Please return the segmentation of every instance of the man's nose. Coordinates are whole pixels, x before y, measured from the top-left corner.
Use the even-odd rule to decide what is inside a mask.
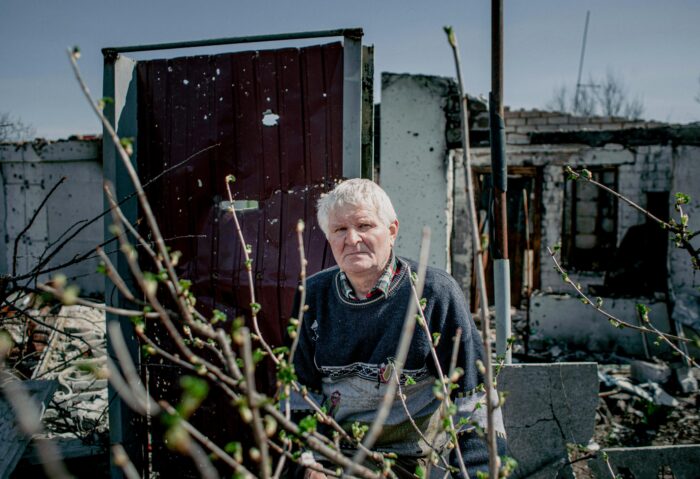
[[[350,245],[354,245],[360,242],[361,241],[361,237],[358,231],[357,232],[354,228],[350,228],[347,230],[346,237],[346,243]]]

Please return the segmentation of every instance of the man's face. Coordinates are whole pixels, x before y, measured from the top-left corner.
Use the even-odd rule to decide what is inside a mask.
[[[344,205],[332,209],[329,218],[329,228],[328,239],[336,262],[343,271],[350,275],[380,275],[387,263],[398,231],[398,220],[388,226],[381,222],[373,208],[364,206]]]

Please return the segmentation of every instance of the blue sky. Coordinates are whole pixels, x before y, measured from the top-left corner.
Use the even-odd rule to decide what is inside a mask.
[[[340,0],[213,0],[209,1],[157,0],[61,0],[0,0],[0,112],[8,112],[37,128],[37,135],[50,139],[100,132],[99,124],[82,98],[73,76],[64,50],[76,44],[82,49],[81,67],[94,96],[102,97],[102,47],[361,26],[365,32],[365,43],[375,45],[375,72],[403,72],[455,76],[451,55],[442,30],[444,24],[453,24],[460,43],[466,87],[471,94],[487,94],[490,87],[490,1]],[[586,10],[592,11],[583,77],[604,75],[609,68],[625,79],[631,93],[643,97],[646,118],[683,123],[700,120],[700,104],[693,99],[700,93],[700,2],[688,0],[651,1],[647,0],[505,0],[505,102],[513,108],[543,108],[558,85],[575,85]],[[225,50],[215,49],[148,53],[136,58],[153,58]]]

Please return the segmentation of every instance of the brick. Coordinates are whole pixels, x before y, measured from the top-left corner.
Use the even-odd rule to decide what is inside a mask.
[[[507,134],[506,141],[507,144],[515,144],[522,145],[530,143],[530,139],[528,135],[524,134],[515,133]]]
[[[589,119],[588,117],[574,116],[570,116],[568,120],[569,124],[587,124],[589,123]]]
[[[596,247],[597,241],[596,235],[590,234],[585,235],[581,234],[576,236],[575,240],[575,244],[576,248],[583,249],[592,249]]]
[[[576,219],[576,230],[581,234],[593,234],[595,231],[595,224],[596,222],[594,217],[584,216],[579,215]]]
[[[601,126],[601,130],[618,130],[622,129],[622,123],[606,123],[599,125]]]
[[[527,120],[527,124],[530,125],[546,125],[547,123],[547,119],[539,116],[537,117],[528,117]]]
[[[562,131],[562,130],[561,126],[557,125],[535,125],[535,127],[534,127],[536,131],[545,132],[551,132]]]
[[[519,125],[525,125],[526,123],[526,119],[522,118],[510,118],[506,117],[506,125],[518,126]]]
[[[536,129],[535,127],[531,125],[523,125],[521,126],[517,126],[516,128],[516,132],[519,133],[530,133],[537,130]]]
[[[569,116],[564,116],[557,114],[555,115],[557,116],[552,116],[548,118],[548,123],[551,124],[568,124],[569,122]]]

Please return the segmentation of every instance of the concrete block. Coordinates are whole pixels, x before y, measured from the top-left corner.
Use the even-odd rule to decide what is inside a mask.
[[[698,391],[698,382],[692,373],[691,368],[687,367],[680,367],[682,368],[675,369],[674,372],[677,381],[680,386],[681,390],[686,394],[690,394]]]
[[[546,124],[548,125],[542,125],[536,126],[536,130],[540,132],[551,132],[564,131],[570,129],[565,127],[567,126],[565,125]]]
[[[593,234],[578,234],[575,238],[575,244],[576,248],[583,249],[592,249],[596,247],[597,241],[597,236]]]
[[[634,155],[631,151],[626,149],[622,150],[608,150],[604,148],[591,148],[591,149],[584,151],[582,155],[582,164],[587,165],[608,165],[631,164],[634,162]],[[590,127],[596,127],[599,129],[600,125],[590,125]]]
[[[599,352],[614,352],[635,357],[644,357],[644,338],[642,334],[628,328],[620,329],[611,325],[604,316],[593,308],[584,304],[576,297],[566,294],[555,294],[537,293],[532,296],[530,308],[531,322],[537,335],[559,343],[565,343],[573,347]],[[636,304],[643,303],[652,308],[649,316],[653,325],[662,332],[670,332],[666,302],[649,302],[649,298],[602,298],[604,309],[615,317],[633,324],[637,324]],[[655,338],[647,338],[651,354],[667,353],[670,349],[663,342],[658,346],[653,344]],[[572,281],[585,282],[571,275]],[[560,278],[558,284],[563,284]]]
[[[593,234],[595,231],[595,218],[590,216],[577,216],[576,221],[576,227],[577,233],[582,234]]]
[[[567,444],[587,444],[593,434],[599,387],[596,363],[556,363],[552,364],[524,364],[505,366],[498,376],[499,391],[507,395],[503,408],[504,422],[508,438],[508,454],[518,460],[518,468],[512,478],[536,477],[541,478],[556,478],[562,470],[567,459]],[[572,477],[569,469],[568,477]]]
[[[646,361],[635,360],[631,362],[631,377],[639,382],[646,382],[650,381],[663,384],[671,377],[671,370],[669,366],[665,364],[659,364]]]
[[[506,116],[506,126],[514,126],[525,125],[527,120],[523,118],[511,117]]]
[[[539,117],[528,117],[527,120],[527,125],[546,125],[548,121],[548,119],[547,118],[543,118],[538,116]]]
[[[529,136],[527,134],[515,133],[507,133],[506,143],[511,144],[529,144],[530,142]]]
[[[520,126],[516,126],[516,132],[519,133],[529,133],[533,132],[537,130],[537,127],[533,125],[522,125]]]
[[[553,116],[546,119],[549,124],[559,125],[564,124],[568,124],[569,122],[569,116]]]
[[[660,470],[665,467],[670,467],[675,479],[696,479],[700,470],[700,445],[678,445],[676,446],[653,446],[634,448],[615,448],[603,449],[615,474],[625,474],[624,477],[633,477],[637,479],[656,479],[659,475]],[[597,478],[607,478],[611,477],[610,473],[601,453],[596,458],[589,461],[588,466]]]
[[[607,131],[614,130],[618,130],[622,129],[622,124],[620,123],[605,123],[601,124],[601,130],[605,130]]]

